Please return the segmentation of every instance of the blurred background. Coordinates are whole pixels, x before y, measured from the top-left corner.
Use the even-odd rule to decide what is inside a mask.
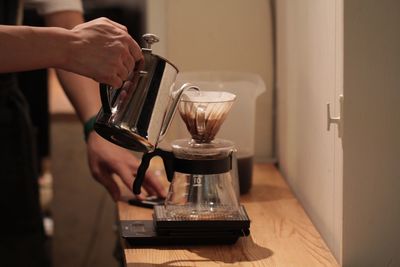
[[[264,0],[254,0],[250,2],[243,0],[222,0],[218,1],[206,0],[201,1],[195,0],[88,0],[84,2],[86,20],[104,16],[127,26],[130,33],[137,42],[142,45],[141,37],[143,33],[150,32],[160,36],[160,42],[153,47],[154,52],[170,60],[182,71],[233,71],[254,73],[261,76],[267,90],[256,100],[255,161],[274,161],[273,128],[272,51],[270,1]],[[20,73],[20,80],[30,102],[32,116],[38,132],[38,137],[41,177],[41,201],[46,213],[45,224],[49,239],[49,248],[53,256],[54,267],[87,266],[119,266],[118,258],[115,205],[104,189],[92,179],[87,165],[86,152],[82,126],[62,90],[53,71],[41,71]],[[39,25],[43,23],[33,10],[25,10],[25,25]],[[175,139],[178,127],[175,121],[167,138]]]

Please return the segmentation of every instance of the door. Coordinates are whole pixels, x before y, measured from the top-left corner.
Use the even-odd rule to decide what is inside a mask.
[[[331,131],[327,131],[327,103],[331,104],[332,117],[339,111],[339,96],[342,92],[342,74],[343,70],[342,55],[342,0],[332,1],[306,0],[302,1],[276,0],[277,14],[277,58],[278,134],[278,157],[281,170],[317,228],[336,257],[340,261],[342,198],[342,145],[335,126],[331,126]]]

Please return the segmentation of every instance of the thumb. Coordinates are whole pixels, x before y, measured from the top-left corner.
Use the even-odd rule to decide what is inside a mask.
[[[130,190],[131,191],[133,191],[134,175],[135,175],[131,169],[130,169],[129,165],[125,164],[118,164],[114,166],[114,172],[120,177],[123,182]],[[135,195],[137,199],[141,200],[145,199],[145,195],[142,191],[139,195]]]

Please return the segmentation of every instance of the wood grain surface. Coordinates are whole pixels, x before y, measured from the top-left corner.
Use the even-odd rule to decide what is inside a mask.
[[[297,266],[338,266],[336,261],[299,203],[280,174],[274,166],[269,164],[256,164],[254,168],[253,186],[250,193],[241,197],[241,202],[245,207],[251,220],[250,236],[241,238],[234,245],[216,246],[161,247],[145,248],[130,248],[123,242],[126,265],[130,267],[137,266],[224,266],[232,265],[237,266],[280,266],[284,267]],[[152,210],[131,206],[123,202],[118,202],[118,209],[120,220],[128,220],[151,219]]]

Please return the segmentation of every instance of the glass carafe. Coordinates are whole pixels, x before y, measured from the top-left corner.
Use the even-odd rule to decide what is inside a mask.
[[[219,164],[231,164],[234,160],[234,146],[232,142],[225,140],[215,140],[209,143],[197,143],[189,139],[182,139],[173,141],[172,145],[174,157],[178,159],[185,160],[185,162],[192,161],[196,166],[186,173],[183,171],[175,171],[165,203],[166,212],[168,217],[180,220],[224,220],[237,217],[239,208],[239,204],[235,190],[236,168],[231,168],[228,171],[220,173],[210,173],[215,166]],[[198,173],[194,173],[194,169],[198,169]]]

